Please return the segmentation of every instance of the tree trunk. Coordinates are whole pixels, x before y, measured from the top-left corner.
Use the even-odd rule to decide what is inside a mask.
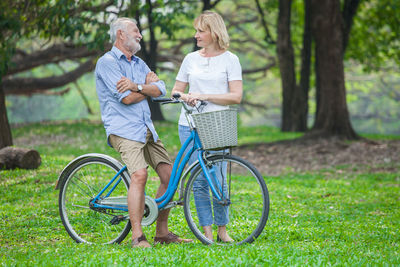
[[[157,68],[158,46],[158,42],[156,38],[156,35],[154,31],[153,20],[152,16],[153,14],[152,9],[152,5],[150,0],[147,0],[149,6],[148,13],[148,19],[150,27],[149,26],[150,34],[150,53],[148,53],[148,57],[147,58],[150,69],[154,71],[155,72]],[[152,102],[150,98],[148,98],[148,102],[151,110],[151,119],[154,121],[164,121],[165,119],[162,113],[161,107],[159,103]]]
[[[308,105],[309,91],[309,87],[311,71],[311,64],[312,44],[311,21],[311,11],[310,0],[304,0],[304,10],[305,10],[303,38],[303,47],[301,53],[301,60],[300,83],[300,90],[298,95],[298,99],[293,105],[293,111],[297,108],[297,112],[294,112],[293,117],[295,125],[295,129],[304,133],[307,129]]]
[[[39,154],[36,150],[32,150],[28,149],[11,147],[6,147],[1,149],[0,150],[0,169],[13,169],[17,168],[30,169],[35,169],[39,167],[41,163],[41,158]]]
[[[353,20],[356,13],[361,0],[345,0],[343,6],[342,16],[343,18],[343,48],[343,55],[345,51],[347,46],[350,35],[351,29],[353,24]]]
[[[141,42],[142,48],[141,52],[143,56],[146,63],[152,71],[156,72],[157,68],[158,46],[158,42],[156,38],[156,34],[154,32],[154,28],[152,15],[152,11],[153,5],[150,0],[147,0],[147,16],[148,24],[150,35],[150,41],[149,39],[150,46],[148,51],[143,41]],[[151,119],[154,121],[164,121],[165,119],[162,113],[162,111],[159,103],[152,102],[150,98],[147,98],[148,103],[151,111]],[[137,19],[139,29],[141,28],[140,21],[140,16],[138,11],[136,14],[136,21]],[[138,4],[135,2],[134,0],[135,4]]]
[[[346,100],[345,82],[344,73],[342,46],[343,44],[342,19],[340,9],[340,0],[312,0],[312,29],[315,42],[315,49],[318,60],[316,72],[319,78],[320,96],[320,105],[318,110],[313,128],[306,136],[310,136],[327,137],[336,136],[347,139],[357,139],[358,136],[353,129],[350,120]]]
[[[278,30],[277,45],[277,51],[281,76],[282,88],[282,114],[281,131],[293,131],[292,108],[292,102],[296,85],[294,65],[294,54],[291,39],[290,27],[291,11],[291,0],[281,0],[279,3]]]
[[[290,24],[291,16],[291,0],[279,1],[278,31],[277,50],[280,66],[282,86],[282,120],[281,131],[295,131],[304,132],[307,130],[308,100],[311,59],[311,47],[312,43],[310,5],[309,0],[305,0],[305,20],[303,36],[303,48],[301,54],[301,73],[300,86],[296,82],[294,51],[291,40]]]
[[[1,82],[0,83],[0,149],[7,146],[13,146],[11,130],[7,116],[7,113],[5,100],[5,96]]]
[[[320,82],[320,78],[319,73],[317,70],[319,69],[318,66],[319,59],[317,54],[316,53],[314,57],[315,59],[314,69],[315,71],[315,97],[316,109],[314,117],[314,125],[317,115],[320,111],[321,101],[321,97]]]

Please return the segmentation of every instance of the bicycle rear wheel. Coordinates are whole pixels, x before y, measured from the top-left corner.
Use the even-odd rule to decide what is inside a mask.
[[[118,172],[120,169],[107,159],[95,157],[80,160],[67,174],[60,187],[59,200],[59,210],[62,222],[69,235],[78,243],[94,243],[101,244],[120,243],[126,236],[129,232],[131,228],[130,222],[127,218],[128,212],[114,209],[105,209],[95,208],[90,203],[93,198],[105,187]],[[116,183],[119,180],[111,195],[106,199],[105,196],[109,190],[104,192],[101,198],[110,202],[120,201],[127,197],[127,193],[129,186],[128,180],[125,175],[121,175],[116,179]],[[109,188],[110,189],[115,185],[115,181]]]
[[[226,225],[228,235],[234,240],[233,244],[251,243],[259,236],[264,228],[268,218],[269,208],[269,196],[267,187],[263,178],[255,168],[248,162],[238,157],[230,155],[217,155],[208,157],[206,164],[210,174],[215,178],[213,184],[219,183],[219,188],[225,188],[219,191],[219,195],[223,194],[225,197],[225,203],[218,203],[218,199],[211,191],[208,184],[205,180],[202,169],[199,164],[193,170],[185,188],[184,203],[184,210],[187,223],[194,234],[199,240],[205,244],[210,244],[217,240],[217,225]],[[206,237],[203,231],[203,226],[210,225],[210,221],[213,226],[213,240]],[[227,244],[229,243],[218,242],[218,244]]]

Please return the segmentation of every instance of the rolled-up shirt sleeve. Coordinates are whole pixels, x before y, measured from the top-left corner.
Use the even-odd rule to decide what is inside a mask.
[[[155,99],[159,97],[164,97],[166,94],[166,87],[164,81],[160,80],[156,82],[152,82],[151,84],[157,86],[158,90],[159,89],[161,93],[161,95],[157,97],[153,97],[153,99]]]
[[[157,97],[152,97],[152,99],[156,99],[160,97],[162,97],[166,95],[166,87],[164,81],[160,80],[159,81],[150,83],[152,85],[158,86],[157,87],[161,93],[161,95]],[[150,69],[144,61],[140,61],[144,64],[146,72],[146,76],[151,70]]]

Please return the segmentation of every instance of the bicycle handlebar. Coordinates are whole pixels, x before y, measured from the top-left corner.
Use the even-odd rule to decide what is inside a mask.
[[[174,93],[172,97],[173,98],[163,98],[153,99],[152,101],[157,103],[161,103],[162,105],[167,104],[169,104],[182,103],[182,104],[186,111],[190,114],[191,112],[187,104],[181,98],[180,100],[181,95],[178,93]],[[207,102],[202,100],[198,100],[198,101],[200,104],[195,106],[195,107],[197,110],[200,106],[207,105]]]
[[[164,104],[176,103],[180,103],[183,101],[179,99],[181,97],[179,93],[175,93],[172,98],[158,98],[151,100],[154,102]]]
[[[164,104],[174,103],[178,103],[181,101],[171,98],[159,98],[157,99],[153,99],[152,102],[154,102]]]

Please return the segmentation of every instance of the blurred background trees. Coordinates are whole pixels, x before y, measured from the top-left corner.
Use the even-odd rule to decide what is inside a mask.
[[[12,139],[6,109],[5,95],[29,95],[60,87],[75,81],[85,73],[93,70],[96,58],[107,44],[107,37],[103,34],[107,28],[105,19],[108,8],[118,1],[109,1],[105,3],[98,1],[80,1],[78,6],[75,1],[68,0],[62,1],[46,1],[42,0],[24,1],[19,0],[15,1],[2,1],[0,5],[1,36],[0,57],[0,75],[1,79],[0,90],[0,110],[1,114],[0,123],[0,147],[12,145]],[[40,71],[33,72],[38,68],[51,68],[55,71],[45,72]],[[95,18],[101,15],[97,13],[104,13],[104,17],[98,22]],[[69,69],[64,69],[62,64],[67,61]],[[59,69],[63,70],[61,75]]]
[[[358,138],[356,131],[367,131],[381,127],[399,133],[399,83],[398,68],[400,60],[399,43],[400,22],[397,14],[400,9],[398,0],[336,0],[332,1],[292,0],[260,0],[170,1],[152,0],[108,1],[36,0],[32,1],[6,0],[0,3],[1,42],[0,47],[0,148],[12,144],[10,123],[62,119],[92,118],[100,119],[92,72],[98,57],[110,48],[108,32],[110,22],[117,16],[130,16],[136,19],[144,37],[139,56],[166,81],[168,89],[172,87],[176,73],[184,56],[195,49],[192,21],[202,10],[211,9],[217,11],[224,17],[231,39],[230,50],[239,56],[243,67],[245,95],[242,106],[241,122],[249,125],[268,124],[280,127],[282,131],[300,131],[312,136],[338,136],[348,139]],[[154,120],[175,120],[177,111],[169,107],[162,109],[150,102]]]

